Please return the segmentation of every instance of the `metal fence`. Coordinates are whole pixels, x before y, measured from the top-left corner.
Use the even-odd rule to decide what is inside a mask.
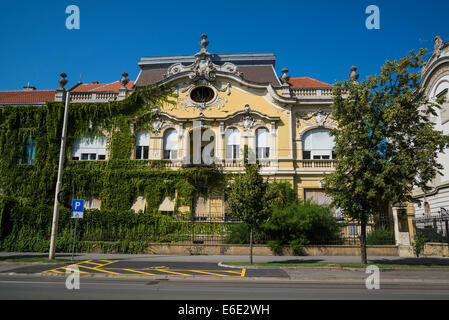
[[[443,208],[441,208],[440,212],[436,215],[419,217],[415,219],[414,223],[415,225],[416,234],[422,236],[426,238],[427,242],[442,243],[449,243],[449,215],[447,211]]]
[[[249,244],[249,230],[242,228],[242,224],[238,221],[234,220],[220,221],[174,221],[170,224],[164,225],[162,233],[160,227],[156,228],[149,226],[136,226],[136,228],[121,229],[120,226],[113,226],[105,228],[90,228],[81,226],[77,237],[82,241],[141,241],[157,243],[201,245],[206,244]],[[359,223],[352,221],[348,221],[340,217],[337,220],[340,226],[340,231],[334,236],[329,236],[318,230],[313,233],[308,235],[308,245],[359,245],[361,228]],[[388,217],[378,217],[370,220],[367,226],[367,245],[391,245],[395,243],[392,220]],[[268,235],[259,231],[254,231],[254,244],[268,244],[272,241],[282,239],[277,235]]]

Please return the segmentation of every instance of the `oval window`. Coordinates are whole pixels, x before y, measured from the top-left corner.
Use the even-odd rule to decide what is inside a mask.
[[[214,97],[215,93],[214,92],[210,87],[202,86],[196,88],[192,90],[190,96],[193,101],[199,103],[205,103],[211,101]]]

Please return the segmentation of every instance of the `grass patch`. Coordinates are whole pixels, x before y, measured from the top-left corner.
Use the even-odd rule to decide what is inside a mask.
[[[365,266],[360,263],[356,263],[346,262],[342,263],[338,262],[317,262],[291,263],[269,262],[263,263],[254,263],[253,266],[276,267],[326,267],[349,268],[366,268],[366,264]],[[427,264],[380,264],[370,263],[367,265],[376,265],[381,269],[402,268],[400,269],[421,268],[442,268],[449,269],[449,265]],[[250,263],[242,262],[237,262],[233,263],[223,263],[227,265],[238,266],[250,266]]]
[[[47,258],[41,257],[22,257],[18,258],[4,257],[0,257],[0,262],[36,262],[55,263],[63,263],[72,261],[69,259],[61,259],[59,258],[51,260]]]

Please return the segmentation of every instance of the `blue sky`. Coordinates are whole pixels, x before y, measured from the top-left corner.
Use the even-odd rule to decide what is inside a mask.
[[[0,90],[20,90],[29,83],[39,89],[54,89],[58,87],[59,74],[64,71],[68,74],[68,87],[75,85],[81,78],[85,84],[92,81],[111,82],[118,80],[123,71],[128,71],[130,80],[135,80],[139,71],[137,63],[141,56],[154,56],[192,54],[198,52],[201,33],[206,33],[210,42],[209,51],[215,53],[272,52],[277,56],[276,70],[280,76],[282,67],[289,67],[291,77],[309,76],[331,84],[338,80],[348,78],[350,65],[356,65],[362,77],[377,73],[386,60],[394,60],[422,47],[433,49],[433,37],[440,34],[444,41],[449,41],[449,25],[448,21],[449,1],[438,0],[416,1],[353,0],[327,1],[284,0],[274,1],[261,0],[219,1],[150,1],[96,0],[18,1],[2,0],[0,4],[0,33],[2,45],[0,52]],[[365,21],[369,15],[364,12],[368,5],[377,5],[380,10],[380,30],[368,30],[365,26]],[[68,30],[64,24],[68,15],[65,11],[68,5],[77,5],[80,10],[80,30]]]

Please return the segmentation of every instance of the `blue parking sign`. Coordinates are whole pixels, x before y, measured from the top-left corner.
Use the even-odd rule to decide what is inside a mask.
[[[84,204],[84,200],[72,200],[72,218],[83,218]]]

